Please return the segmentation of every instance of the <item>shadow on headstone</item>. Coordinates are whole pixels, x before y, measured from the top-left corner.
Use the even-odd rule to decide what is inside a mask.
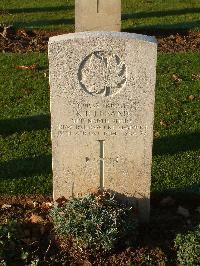
[[[120,202],[126,204],[124,205],[132,206],[135,208],[136,214],[138,217],[141,223],[145,223],[149,221],[150,210],[150,206],[149,199],[144,196],[140,195],[140,198],[135,196],[129,196],[110,189],[106,189],[107,192],[111,193],[111,195],[114,195],[117,201],[118,200]]]

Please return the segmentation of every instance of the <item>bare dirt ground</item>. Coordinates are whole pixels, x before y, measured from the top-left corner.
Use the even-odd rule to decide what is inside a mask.
[[[26,53],[27,52],[46,52],[48,43],[49,37],[59,35],[65,33],[62,31],[56,31],[52,32],[37,30],[15,29],[11,27],[0,27],[0,52]],[[200,30],[182,30],[178,31],[166,30],[159,31],[159,30],[142,30],[134,32],[138,33],[156,36],[158,43],[158,52],[181,52],[196,51],[200,51]]]

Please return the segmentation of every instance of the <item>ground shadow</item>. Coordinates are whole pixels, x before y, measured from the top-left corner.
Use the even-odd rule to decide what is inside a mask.
[[[181,23],[169,24],[159,24],[151,25],[139,26],[135,26],[133,25],[123,29],[123,31],[128,32],[133,32],[142,34],[160,36],[160,35],[165,36],[166,33],[166,37],[167,36],[174,33],[182,33],[184,34],[186,30],[190,29],[197,28],[200,26],[200,20],[196,20],[198,21],[186,21]],[[144,12],[130,13],[126,14],[122,14],[122,20],[126,20],[133,19],[137,20],[142,18],[161,17],[169,16],[184,15],[189,14],[200,13],[200,8],[185,8],[187,9],[169,10],[160,11]]]
[[[162,155],[167,154],[171,155],[176,154],[182,152],[191,151],[195,151],[200,150],[200,132],[193,132],[195,133],[187,134],[183,134],[181,135],[164,137],[157,139],[154,140],[153,151],[153,155]]]
[[[74,9],[74,5],[68,5],[64,6],[60,6],[44,7],[38,7],[22,8],[18,8],[6,9],[2,11],[7,12],[11,14],[16,14],[27,13],[31,13],[48,12],[52,12],[67,11],[72,10]]]
[[[190,22],[176,23],[178,24],[157,24],[153,25],[137,26],[132,26],[125,28],[123,28],[123,32],[126,32],[135,33],[147,35],[162,36],[164,37],[169,35],[179,33],[177,34],[184,35],[189,33],[187,32],[191,29],[195,29],[199,27],[200,25],[200,20],[196,21]]]
[[[64,24],[68,25],[72,24],[73,26],[74,22],[74,18],[70,18],[68,19],[47,20],[39,20],[23,22],[16,22],[12,25],[16,28],[22,28],[20,27],[27,28],[35,28],[45,26],[56,26]]]
[[[21,178],[39,175],[47,175],[51,173],[52,173],[52,165],[51,167],[52,156],[50,155],[42,155],[35,158],[23,158],[15,159],[5,162],[0,162],[0,170],[1,168],[0,175],[0,179],[3,180]]]
[[[188,208],[192,207],[194,209],[199,206],[200,200],[200,184],[193,184],[193,185],[182,188],[174,188],[176,189],[171,188],[161,192],[156,191],[151,193],[151,202],[153,205],[154,206],[158,206],[162,205],[160,204],[163,198],[169,197],[173,198],[176,203],[176,205],[185,206],[183,207]]]
[[[200,214],[196,210],[200,201],[200,194],[189,193],[185,192],[178,192],[178,190],[170,190],[163,193],[159,193],[155,192],[151,193],[151,208],[150,223],[146,226],[141,228],[140,233],[140,237],[141,245],[150,246],[155,248],[159,247],[167,254],[169,258],[174,259],[171,257],[176,256],[176,251],[174,254],[170,246],[173,247],[175,238],[178,233],[185,233],[196,228],[200,221]],[[180,206],[187,209],[190,213],[190,217],[185,217],[177,213],[177,211]],[[170,197],[169,200],[169,204],[162,205],[162,200],[168,198],[166,197]],[[187,190],[192,188],[184,188]],[[169,265],[175,265],[170,263],[169,263]],[[167,246],[165,241],[167,241]]]
[[[115,196],[115,199],[124,204],[129,206],[133,206],[134,207],[140,223],[144,224],[149,222],[150,208],[150,204],[149,199],[142,195],[139,197],[126,195],[110,189],[107,189],[105,190]]]
[[[174,16],[181,15],[185,15],[190,13],[192,14],[196,13],[200,13],[200,8],[188,8],[184,9],[180,9],[168,10],[158,11],[144,12],[140,12],[132,13],[122,14],[122,20],[133,19],[149,18],[154,17]]]
[[[24,117],[15,119],[0,120],[0,134],[3,135],[7,135],[12,134],[16,132],[20,133],[20,132],[36,130],[49,129],[50,129],[50,114],[45,114],[47,115],[41,115]]]
[[[128,32],[134,32],[144,34],[157,36],[160,32],[169,30],[176,31],[180,31],[188,29],[197,28],[200,26],[200,20],[195,21],[191,21],[173,24],[158,24],[154,25],[136,26],[133,25],[123,29],[123,31]],[[187,9],[170,10],[162,11],[142,12],[122,14],[122,20],[129,20],[133,19],[137,20],[143,18],[155,17],[172,16],[189,14],[200,13],[200,8],[185,8]],[[56,26],[64,24],[69,25],[74,25],[76,19],[72,18],[67,18],[65,19],[44,20],[26,21],[17,21],[14,23],[14,27],[19,28],[37,28],[47,26]],[[3,11],[10,12],[11,14],[39,12],[53,12],[66,11],[74,9],[74,5],[66,6],[50,7],[39,7],[27,8],[7,9]]]
[[[51,162],[53,157],[50,155],[42,155],[35,158],[23,158],[15,159],[4,162],[0,162],[0,178],[3,179],[17,178],[33,176],[38,175],[47,175],[52,172]],[[50,129],[50,114],[45,114],[47,115],[42,115],[25,117],[21,118],[14,119],[0,120],[0,134],[4,136],[15,133],[20,133],[20,132],[37,130]]]

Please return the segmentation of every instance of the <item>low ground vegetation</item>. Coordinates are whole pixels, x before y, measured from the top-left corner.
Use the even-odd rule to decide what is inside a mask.
[[[103,252],[113,250],[123,241],[128,247],[136,238],[138,230],[138,216],[136,211],[133,207],[123,204],[116,200],[115,196],[110,194],[109,192],[100,192],[99,190],[98,194],[89,194],[88,196],[70,201],[67,201],[60,206],[55,206],[51,211],[51,216],[53,220],[54,227],[57,233],[64,238],[73,238],[75,245],[84,248],[89,248],[95,253],[99,251]],[[131,233],[132,239],[129,237]]]
[[[97,192],[82,198],[67,200],[63,198],[59,199],[53,204],[51,198],[33,197],[20,198],[20,203],[18,198],[11,197],[6,199],[1,198],[0,203],[0,265],[32,265],[89,265],[171,265],[199,265],[199,249],[200,245],[199,230],[200,213],[198,208],[194,207],[197,198],[192,195],[189,197],[190,203],[187,210],[190,213],[188,217],[182,212],[178,212],[180,205],[185,206],[189,202],[181,197],[156,198],[152,200],[152,213],[149,225],[138,225],[138,210],[123,203],[114,195],[107,192]]]

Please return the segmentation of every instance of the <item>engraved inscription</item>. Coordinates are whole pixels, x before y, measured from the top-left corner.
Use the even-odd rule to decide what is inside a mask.
[[[102,109],[99,108],[98,102],[90,103],[83,103],[78,105],[74,111],[74,115],[67,124],[59,124],[59,134],[66,134],[69,136],[73,136],[77,135],[82,136],[97,136],[98,138],[106,136],[136,136],[141,135],[145,136],[148,130],[146,125],[140,125],[137,120],[137,117],[131,116],[131,112],[139,109],[139,103],[136,101],[132,101],[130,105],[124,104],[102,103]]]
[[[81,86],[83,90],[93,96],[109,96],[113,95],[117,93],[125,86],[126,82],[126,72],[127,72],[125,63],[123,63],[119,56],[112,53],[108,51],[97,51],[92,53],[85,58],[80,65],[78,74],[78,78]]]

